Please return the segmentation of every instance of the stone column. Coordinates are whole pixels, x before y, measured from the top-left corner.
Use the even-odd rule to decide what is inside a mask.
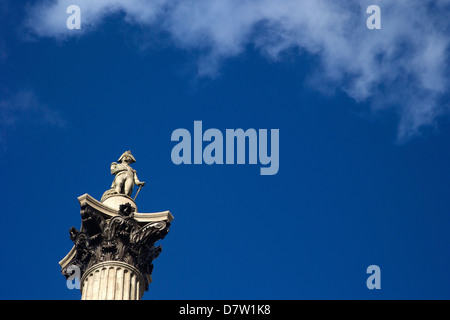
[[[81,300],[140,300],[152,280],[153,260],[157,258],[161,251],[161,246],[154,247],[155,242],[164,238],[169,231],[169,226],[173,218],[169,211],[154,213],[134,213],[136,207],[126,201],[118,206],[119,210],[114,206],[109,206],[96,200],[87,194],[78,198],[80,202],[82,223],[80,230],[70,228],[70,238],[74,243],[74,247],[60,263],[63,275],[69,277],[74,266],[80,270],[81,282]]]
[[[107,261],[95,265],[86,270],[81,280],[81,284],[82,300],[140,300],[143,295],[145,287],[145,281],[139,270],[128,264],[117,261]]]

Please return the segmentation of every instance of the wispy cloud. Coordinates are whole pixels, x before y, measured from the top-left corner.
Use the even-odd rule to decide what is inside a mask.
[[[199,75],[214,77],[219,72],[222,61],[240,55],[250,44],[270,60],[277,61],[287,52],[306,52],[317,57],[319,62],[314,73],[310,74],[310,82],[316,89],[331,88],[342,90],[358,102],[369,102],[374,111],[385,109],[394,111],[399,116],[398,139],[402,141],[419,133],[422,127],[434,125],[438,116],[448,113],[449,103],[441,102],[449,90],[449,84],[450,0],[352,0],[344,1],[322,0],[171,0],[146,1],[142,0],[56,0],[51,2],[43,1],[30,8],[26,23],[32,32],[39,37],[49,37],[64,39],[74,34],[66,28],[66,7],[71,4],[78,4],[82,11],[82,32],[94,31],[108,15],[121,12],[128,23],[140,25],[145,32],[163,31],[169,34],[173,45],[188,50],[194,50],[199,52],[198,69]],[[366,8],[372,4],[378,4],[382,11],[382,30],[368,30],[366,26]]]
[[[65,127],[65,122],[58,112],[51,109],[40,101],[32,90],[28,89],[26,90],[22,90],[13,94],[0,99],[0,143],[6,143],[8,136],[16,130],[20,126],[27,126],[32,125],[39,126],[48,125],[58,127]]]

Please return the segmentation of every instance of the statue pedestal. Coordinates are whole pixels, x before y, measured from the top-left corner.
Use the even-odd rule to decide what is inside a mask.
[[[114,194],[116,195],[111,195],[104,198],[101,202],[106,205],[116,210],[120,210],[120,205],[128,203],[135,209],[134,213],[138,212],[137,207],[135,202],[132,198],[125,195],[119,194]]]
[[[82,299],[87,300],[139,300],[148,287],[152,280],[151,275],[153,267],[152,261],[157,258],[162,250],[160,246],[155,247],[155,242],[165,237],[169,231],[169,227],[173,217],[169,211],[154,213],[135,213],[135,205],[127,201],[120,203],[120,199],[112,199],[109,205],[98,201],[86,194],[79,197],[82,221],[80,231],[72,227],[69,232],[74,245],[70,252],[60,262],[63,274],[68,278],[72,273],[68,271],[76,267],[80,270]]]

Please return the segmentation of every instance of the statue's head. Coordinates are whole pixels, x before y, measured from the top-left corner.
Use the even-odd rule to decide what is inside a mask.
[[[132,154],[131,155],[131,151],[130,150],[123,153],[118,160],[119,163],[125,162],[129,164],[136,162],[136,161]]]

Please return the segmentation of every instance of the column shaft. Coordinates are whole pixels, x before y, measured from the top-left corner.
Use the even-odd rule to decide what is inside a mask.
[[[95,265],[88,269],[82,277],[81,282],[82,300],[141,300],[144,290],[144,279],[140,272],[134,267],[126,263],[118,261],[107,261]]]

